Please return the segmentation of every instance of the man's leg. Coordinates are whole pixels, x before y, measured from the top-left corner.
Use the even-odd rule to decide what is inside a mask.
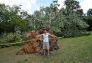
[[[48,57],[50,53],[49,48],[49,43],[47,43],[47,51]]]
[[[45,49],[43,49],[43,53],[45,56]]]
[[[44,42],[43,45],[43,53],[45,56],[45,47],[46,47]]]

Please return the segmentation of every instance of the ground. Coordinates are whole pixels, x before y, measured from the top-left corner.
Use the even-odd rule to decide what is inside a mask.
[[[0,63],[92,63],[92,35],[88,35],[90,36],[85,36],[73,38],[59,38],[59,43],[60,49],[58,51],[54,51],[50,56],[43,56],[36,54],[22,55],[15,55],[17,51],[21,48],[20,46],[16,46],[5,48],[0,49]]]

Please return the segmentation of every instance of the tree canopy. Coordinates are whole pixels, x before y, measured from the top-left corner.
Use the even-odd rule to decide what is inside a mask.
[[[83,9],[81,9],[81,6],[80,6],[78,1],[74,0],[65,0],[64,4],[65,8],[58,9],[58,7],[59,5],[57,0],[55,0],[49,5],[51,6],[44,7],[40,7],[40,10],[39,11],[35,11],[34,14],[30,15],[25,11],[21,11],[19,6],[12,6],[14,7],[5,6],[4,4],[0,4],[0,33],[5,32],[15,32],[16,30],[25,31],[32,30],[36,30],[44,27],[49,28],[55,32],[56,33],[61,33],[63,37],[64,36],[67,36],[65,37],[70,36],[68,37],[73,36],[79,35],[85,31],[86,31],[89,26],[87,22],[87,21],[84,20],[83,17],[84,16]],[[89,9],[87,15],[90,15],[91,17],[92,12],[91,14],[91,9]]]
[[[5,4],[0,4],[0,33],[3,32],[13,32],[17,30],[18,29],[22,31],[26,30],[27,26],[27,24],[28,24],[26,20],[21,17],[22,16],[18,14],[20,14],[20,10],[18,9],[21,9],[17,6],[11,7],[3,5]]]

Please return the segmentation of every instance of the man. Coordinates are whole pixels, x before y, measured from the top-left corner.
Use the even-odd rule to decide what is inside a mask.
[[[47,53],[49,56],[49,47],[50,49],[49,42],[49,35],[50,35],[46,29],[43,31],[42,37],[43,35],[43,46],[44,56],[46,53],[45,49],[46,50],[47,48]]]

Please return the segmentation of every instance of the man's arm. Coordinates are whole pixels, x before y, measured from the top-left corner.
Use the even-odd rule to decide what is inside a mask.
[[[55,35],[49,33],[47,34],[51,37],[54,37]]]

